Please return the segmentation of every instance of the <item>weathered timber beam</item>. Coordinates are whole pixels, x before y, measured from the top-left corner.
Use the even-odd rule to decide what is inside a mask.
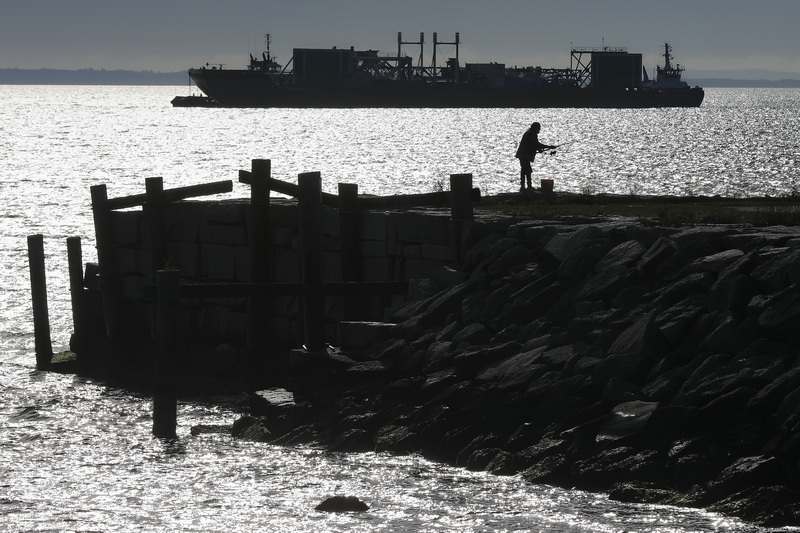
[[[230,192],[234,189],[232,180],[225,180],[216,182],[181,187],[163,190],[163,199],[167,202],[175,201],[193,197],[210,195]],[[147,199],[146,193],[121,197],[107,200],[106,206],[111,210],[133,207],[144,205]]]
[[[440,192],[400,195],[379,197],[373,196],[358,196],[358,207],[365,210],[376,209],[388,209],[431,206],[448,206],[451,192],[447,191]],[[278,180],[270,177],[267,182],[270,190],[296,198],[299,190],[298,185]],[[322,193],[323,206],[338,207],[339,200],[337,195]],[[250,184],[252,175],[250,171],[239,170],[239,183]],[[481,196],[479,188],[472,188],[472,201],[479,201]]]
[[[220,298],[229,297],[264,297],[299,296],[303,294],[303,282],[272,282],[268,283],[193,283],[181,284],[179,289],[180,297]],[[326,296],[333,296],[353,294],[406,294],[408,290],[408,282],[324,282],[324,292]],[[155,296],[155,286],[149,284],[144,286],[144,295],[151,298]]]
[[[270,177],[266,179],[267,185],[271,191],[297,198],[299,193],[299,185],[286,182]],[[338,207],[338,196],[328,193],[322,192],[322,203],[327,206],[334,207]],[[239,182],[248,185],[252,184],[252,172],[244,170],[239,170]]]
[[[441,192],[399,195],[377,197],[369,196],[359,196],[359,207],[366,210],[375,209],[398,209],[414,207],[444,207],[449,206],[451,191],[444,191]],[[480,188],[473,188],[471,192],[471,197],[474,202],[480,200]]]

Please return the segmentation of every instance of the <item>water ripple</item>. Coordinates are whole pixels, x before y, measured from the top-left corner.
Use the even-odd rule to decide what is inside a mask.
[[[89,186],[106,183],[111,197],[142,193],[147,176],[163,176],[168,188],[224,179],[234,179],[234,196],[248,197],[248,188],[236,181],[239,169],[248,169],[252,158],[271,158],[274,177],[294,181],[300,172],[321,171],[327,192],[335,192],[337,181],[357,182],[362,193],[384,194],[432,191],[452,173],[470,172],[485,195],[515,189],[519,171],[513,155],[519,137],[534,119],[543,123],[542,140],[553,143],[574,141],[555,155],[537,158],[534,177],[553,177],[561,190],[649,194],[785,194],[798,187],[799,91],[710,89],[702,108],[671,110],[268,110],[172,109],[168,101],[183,88],[145,87],[6,87],[0,95],[0,126],[5,157],[0,164],[0,217],[4,225],[0,248],[0,412],[5,423],[0,426],[0,529],[19,531],[201,531],[205,532],[298,531],[375,531],[754,532],[763,530],[704,511],[613,502],[601,495],[530,485],[518,477],[496,477],[431,463],[419,457],[399,457],[373,453],[341,455],[310,447],[288,448],[238,441],[222,433],[191,433],[191,427],[230,425],[247,401],[233,396],[219,405],[190,400],[179,405],[178,440],[152,439],[151,399],[85,379],[35,371],[25,237],[39,232],[45,236],[48,294],[54,349],[66,348],[72,328],[64,237],[82,236],[84,262],[95,261]],[[354,494],[371,506],[367,513],[331,515],[313,510],[320,501],[334,494]]]

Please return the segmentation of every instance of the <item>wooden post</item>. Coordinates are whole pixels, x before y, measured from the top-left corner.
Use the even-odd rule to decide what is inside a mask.
[[[82,365],[85,360],[85,353],[87,340],[84,295],[84,284],[82,250],[80,236],[67,237],[67,244],[68,266],[72,313],[73,317],[73,335],[70,344],[70,349],[76,354],[79,365]]]
[[[143,212],[146,216],[149,230],[151,267],[149,275],[154,276],[158,270],[169,268],[168,261],[168,254],[166,246],[166,229],[163,178],[159,177],[146,178],[146,199],[143,205]]]
[[[35,350],[37,369],[44,370],[49,368],[53,354],[51,340],[47,297],[43,235],[38,234],[27,237],[29,264],[30,271],[35,345]]]
[[[101,291],[107,338],[113,341],[119,341],[122,337],[122,313],[123,315],[121,289],[116,271],[111,220],[111,212],[108,206],[108,199],[106,185],[91,186],[92,207],[94,220],[98,260],[100,273]]]
[[[472,174],[452,174],[450,177],[450,193],[451,213],[450,232],[451,246],[453,262],[456,266],[461,267],[463,261],[462,252],[462,243],[464,236],[464,227],[473,220],[474,216],[472,200]]]
[[[316,172],[298,174],[299,192],[298,203],[302,270],[304,294],[303,299],[303,316],[305,344],[307,351],[315,353],[325,352],[325,325],[324,302],[322,233],[322,215],[321,174]]]
[[[358,184],[352,184],[338,183],[341,256],[342,282],[355,282],[360,281],[360,264],[361,260],[359,252],[359,228],[360,216],[358,202]],[[342,301],[341,316],[343,320],[354,320],[358,318],[359,310],[359,295],[344,295]]]
[[[472,220],[474,216],[472,201],[472,174],[450,174],[451,206],[451,215],[453,220]]]
[[[270,238],[269,215],[270,195],[269,182],[271,171],[271,160],[252,160],[251,204],[250,209],[249,278],[250,283],[266,283],[269,278],[269,248]],[[251,389],[255,388],[263,370],[264,352],[268,345],[268,320],[266,310],[266,298],[262,296],[251,296],[247,301],[247,363]]]
[[[156,274],[156,348],[154,367],[153,433],[156,438],[176,438],[177,416],[177,396],[175,378],[175,351],[177,347],[179,298],[179,270],[159,270]]]
[[[269,264],[268,255],[270,238],[269,217],[270,191],[269,182],[271,171],[271,160],[252,160],[251,207],[250,244],[249,252],[250,256],[250,282],[266,282],[268,278],[268,270]]]

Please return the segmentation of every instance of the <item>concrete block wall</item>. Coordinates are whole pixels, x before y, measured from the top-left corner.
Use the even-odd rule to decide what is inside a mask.
[[[182,283],[243,283],[249,281],[250,229],[250,203],[246,200],[186,201],[168,204],[165,211],[166,257],[155,264],[180,271]],[[452,264],[451,225],[448,210],[419,210],[415,211],[363,211],[360,222],[360,276],[362,281],[404,281],[430,277],[432,271]],[[112,213],[115,265],[125,301],[135,313],[149,312],[149,301],[144,288],[153,282],[150,231],[146,214],[139,209]],[[246,336],[247,298],[195,298],[182,300],[181,324],[193,338],[205,341],[243,344]],[[270,231],[268,248],[270,282],[302,282],[297,207],[294,201],[273,199],[269,209]],[[296,297],[279,297],[267,301],[271,338],[290,347],[298,346],[301,338],[299,312],[301,305]],[[324,280],[342,281],[338,210],[325,207],[323,213]],[[363,320],[382,320],[387,308],[403,304],[404,296],[382,297],[367,294],[359,299]],[[339,297],[327,297],[326,313],[329,324],[328,342],[336,344],[335,334],[340,312]],[[147,323],[147,317],[138,317],[130,323]]]

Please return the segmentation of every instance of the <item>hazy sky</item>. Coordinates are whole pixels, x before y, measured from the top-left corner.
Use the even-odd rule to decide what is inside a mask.
[[[492,0],[0,0],[0,68],[128,69],[173,72],[208,63],[224,63],[227,68],[242,68],[251,52],[261,54],[266,33],[272,34],[272,51],[281,63],[290,60],[292,47],[349,47],[377,49],[386,54],[396,52],[397,32],[403,32],[403,40],[416,41],[425,32],[425,64],[430,62],[433,31],[441,41],[453,42],[456,31],[461,35],[460,59],[470,62],[493,61],[524,66],[569,67],[571,46],[621,46],[642,54],[649,69],[657,63],[664,40],[671,42],[676,61],[687,68],[686,78],[701,76],[710,70],[767,69],[800,78],[800,0]],[[455,55],[451,46],[438,48],[439,59]],[[405,53],[418,59],[418,46],[404,46]]]

